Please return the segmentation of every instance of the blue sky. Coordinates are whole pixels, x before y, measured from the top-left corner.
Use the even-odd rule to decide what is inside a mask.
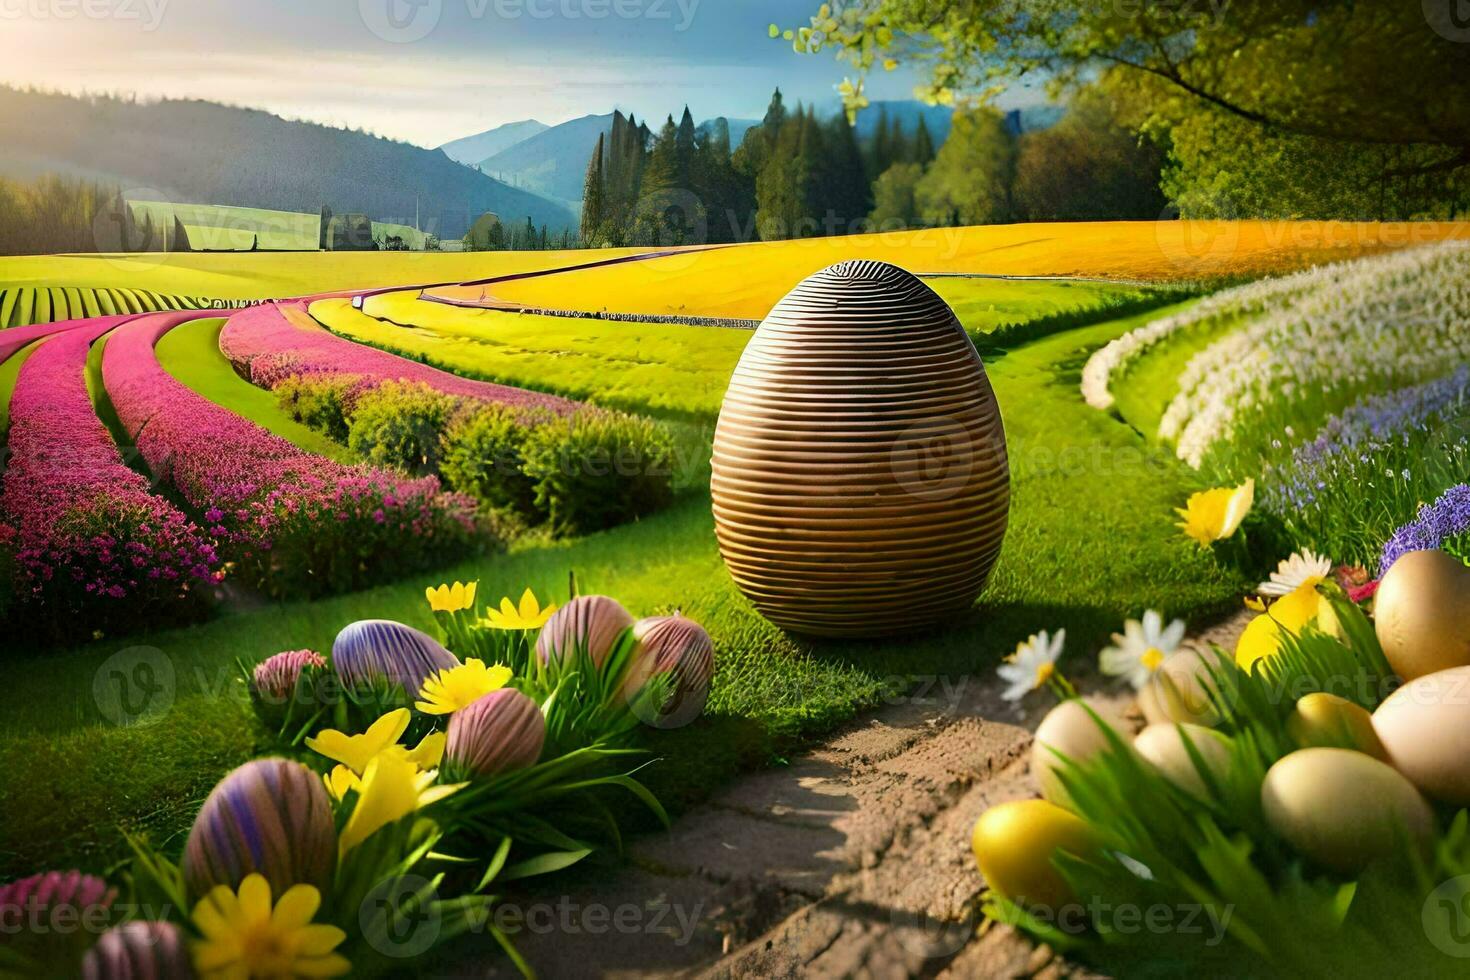
[[[535,118],[547,123],[618,108],[660,117],[689,103],[697,116],[759,116],[778,83],[791,99],[836,105],[835,87],[851,69],[828,55],[796,56],[788,44],[766,36],[769,23],[795,26],[815,8],[804,0],[230,0],[0,0],[0,81],[67,90],[201,98],[263,108],[288,116],[356,127],[429,146],[515,120]],[[869,81],[874,98],[909,98],[916,78],[905,68]]]

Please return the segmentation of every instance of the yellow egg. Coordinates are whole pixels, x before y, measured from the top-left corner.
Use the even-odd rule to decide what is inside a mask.
[[[1169,781],[1183,790],[1203,799],[1209,799],[1213,795],[1208,788],[1185,744],[1186,737],[1199,755],[1206,768],[1218,781],[1223,780],[1230,768],[1231,744],[1227,738],[1214,730],[1199,725],[1166,723],[1147,726],[1134,741],[1134,750]]]
[[[1150,725],[1177,722],[1211,725],[1218,721],[1218,714],[1207,693],[1206,683],[1210,681],[1210,669],[1218,671],[1227,667],[1225,660],[1214,651],[1204,652],[1190,649],[1178,652],[1167,658],[1138,695],[1139,706]]]
[[[989,886],[1007,898],[1023,906],[1057,908],[1075,900],[1075,895],[1053,863],[1053,857],[1061,850],[1083,858],[1096,855],[1100,840],[1093,828],[1076,816],[1045,800],[1020,800],[1000,804],[986,811],[974,826],[972,846],[978,868]]]
[[[1038,781],[1042,796],[1056,805],[1071,808],[1070,800],[1057,773],[1063,766],[1056,753],[1060,752],[1073,762],[1082,762],[1105,750],[1110,744],[1104,731],[1088,711],[1088,707],[1116,732],[1123,730],[1122,722],[1115,710],[1100,702],[1088,700],[1068,699],[1054,707],[1038,726],[1031,752],[1031,768]],[[1127,736],[1119,736],[1125,743]]]
[[[1355,749],[1385,762],[1389,762],[1389,756],[1374,728],[1373,717],[1365,708],[1336,695],[1324,692],[1316,692],[1304,696],[1298,700],[1292,713],[1285,722],[1288,732],[1298,747],[1334,747]]]
[[[1466,750],[1470,743],[1470,665],[1442,671],[1411,681],[1390,695],[1373,714],[1374,729],[1388,755],[1389,762],[1423,792],[1433,798],[1458,806],[1470,806],[1470,757]]]
[[[1378,639],[1392,668],[1407,681],[1454,667],[1470,665],[1470,569],[1443,551],[1416,551],[1401,556],[1384,575],[1374,601],[1375,622]]]
[[[1262,811],[1269,826],[1300,853],[1325,868],[1352,875],[1381,859],[1405,859],[1401,849],[1405,839],[1422,843],[1432,836],[1434,819],[1430,805],[1409,781],[1388,765],[1358,751],[1338,748],[1305,748],[1281,758],[1268,772],[1261,788]]]

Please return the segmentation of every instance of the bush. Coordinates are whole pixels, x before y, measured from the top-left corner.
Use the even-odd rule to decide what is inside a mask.
[[[574,534],[598,531],[652,512],[668,504],[672,498],[673,442],[667,431],[649,419],[591,409],[571,416],[548,419],[529,430],[522,452],[527,476],[535,481],[536,505],[546,514],[553,532]]]
[[[546,515],[537,504],[536,481],[525,472],[524,448],[534,427],[546,419],[504,406],[490,405],[467,414],[444,435],[439,469],[447,484],[454,490],[472,496],[488,509],[510,513],[531,525],[545,520]]]
[[[443,436],[463,404],[463,400],[437,391],[421,383],[386,382],[373,390],[362,395],[353,407],[347,440],[349,448],[363,460],[375,464],[392,466],[410,474],[421,476],[438,473]]]
[[[274,390],[280,406],[295,420],[339,442],[346,443],[349,439],[351,394],[362,382],[361,377],[348,375],[314,376],[295,375],[279,383]]]

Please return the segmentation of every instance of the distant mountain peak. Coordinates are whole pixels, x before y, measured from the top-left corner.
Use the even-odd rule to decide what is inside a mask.
[[[448,142],[438,147],[451,159],[463,164],[472,166],[487,158],[536,136],[552,127],[534,119],[528,119],[498,126],[480,133]]]

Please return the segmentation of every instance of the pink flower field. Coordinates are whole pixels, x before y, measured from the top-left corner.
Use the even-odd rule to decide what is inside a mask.
[[[254,384],[270,389],[290,377],[353,376],[362,380],[354,395],[387,382],[419,382],[442,393],[512,406],[550,410],[567,415],[583,407],[575,401],[513,387],[463,378],[421,363],[345,340],[310,322],[301,303],[269,303],[233,315],[220,335],[221,352]]]
[[[110,338],[103,360],[104,382],[122,425],[153,473],[199,513],[247,582],[274,594],[333,591],[358,586],[387,572],[389,563],[397,575],[466,547],[476,532],[473,501],[442,491],[438,478],[408,479],[380,469],[346,466],[303,451],[259,426],[199,396],[167,373],[153,351],[158,340],[188,316],[144,316],[123,326]]]
[[[22,602],[43,608],[47,619],[60,623],[85,608],[95,625],[130,620],[142,622],[183,598],[195,587],[214,583],[220,576],[220,562],[211,538],[172,504],[151,492],[146,478],[126,465],[109,431],[96,414],[86,386],[85,367],[90,345],[127,316],[67,325],[39,347],[22,367],[11,401],[10,459],[0,505],[12,534]]]

